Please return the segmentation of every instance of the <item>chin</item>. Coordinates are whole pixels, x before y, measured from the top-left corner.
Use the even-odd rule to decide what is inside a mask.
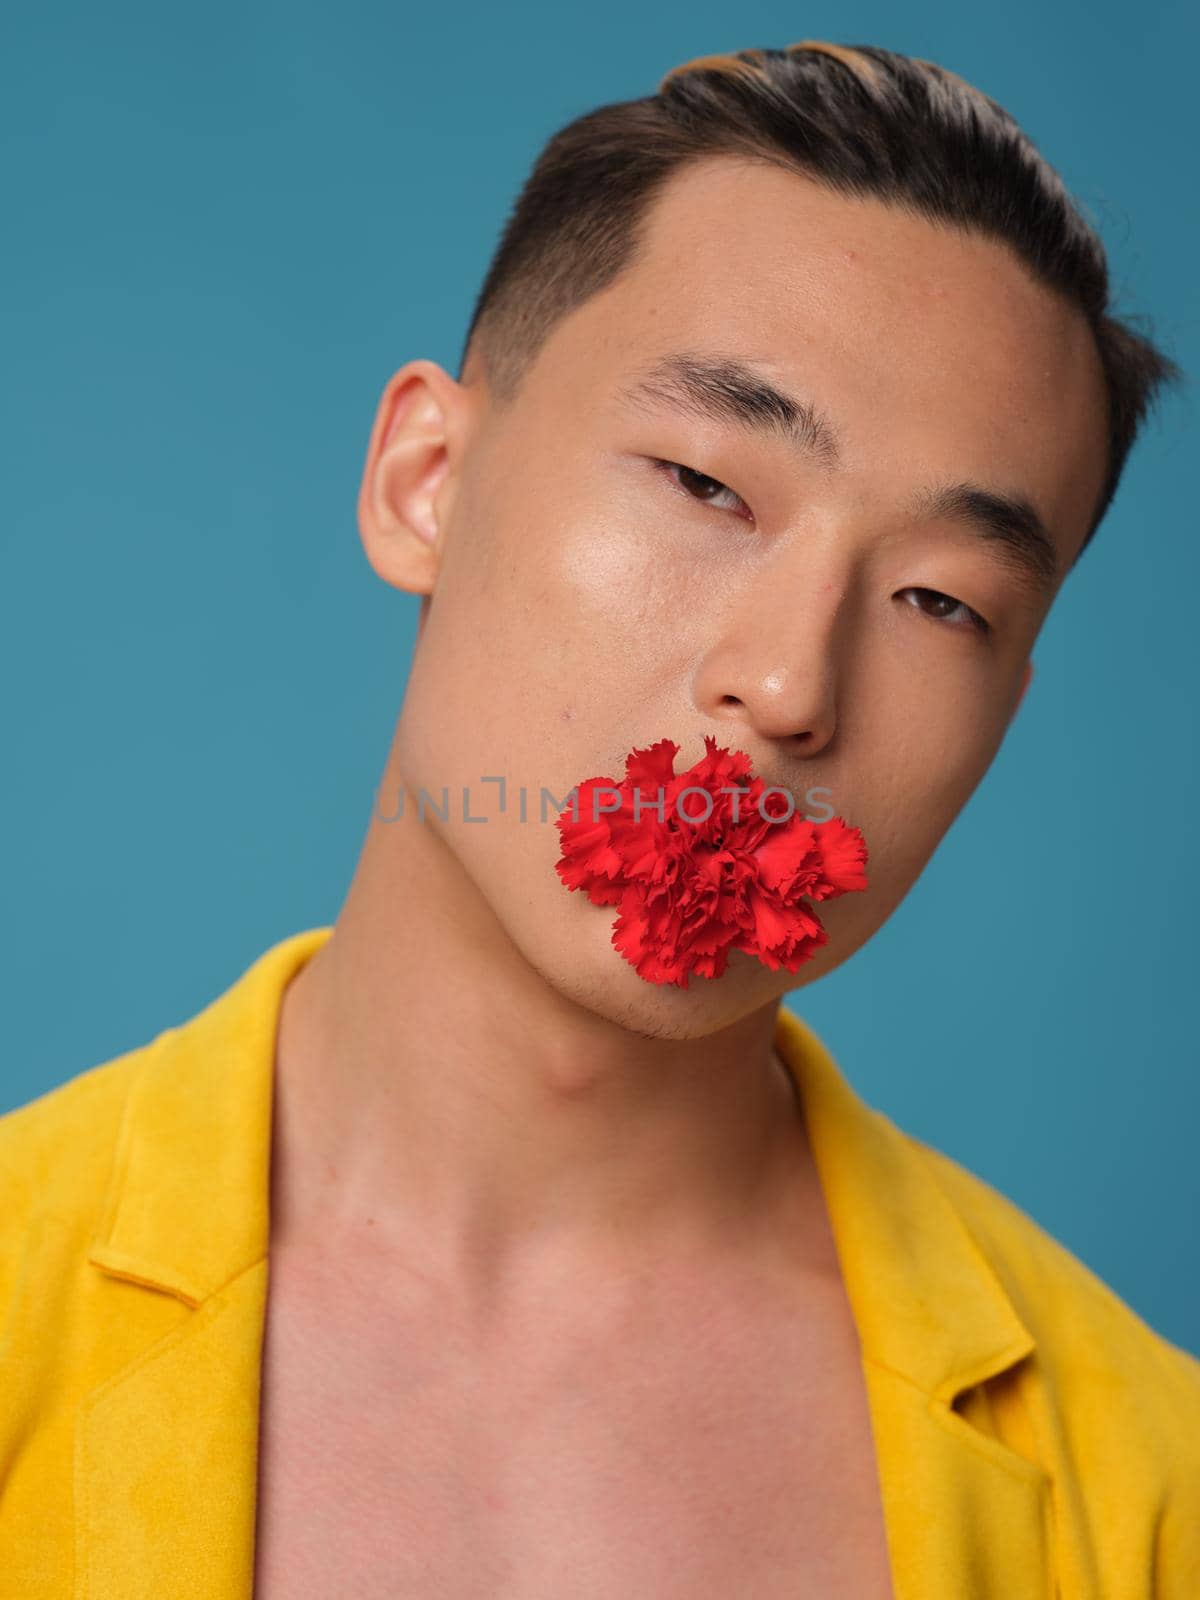
[[[553,952],[526,952],[526,959],[548,985],[569,1002],[640,1037],[667,1040],[698,1039],[712,1035],[778,1000],[794,980],[785,970],[771,971],[755,958],[733,950],[723,975],[714,979],[691,975],[686,990],[670,983],[656,984],[642,978],[610,943],[613,916],[600,918],[595,937],[576,937],[569,946],[570,959],[564,960],[565,942]]]

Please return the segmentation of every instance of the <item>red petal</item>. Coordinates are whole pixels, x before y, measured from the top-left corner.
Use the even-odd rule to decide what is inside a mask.
[[[809,861],[815,842],[814,825],[795,812],[786,822],[767,825],[767,837],[753,854],[753,862],[760,882],[768,888],[786,893],[796,876]]]
[[[660,786],[665,788],[674,776],[674,759],[680,746],[668,739],[662,739],[653,745],[642,749],[634,748],[626,758],[626,785],[650,792],[650,798],[657,799],[657,791]]]
[[[813,898],[822,899],[837,894],[866,889],[867,881],[864,868],[867,860],[867,847],[859,828],[849,826],[838,816],[816,826],[816,842],[822,865],[822,873],[826,886],[820,891],[813,890]]]

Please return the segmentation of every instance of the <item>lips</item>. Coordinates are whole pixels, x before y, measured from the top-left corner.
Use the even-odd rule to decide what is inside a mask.
[[[790,794],[754,775],[748,755],[719,746],[713,736],[705,736],[705,755],[684,773],[673,772],[679,746],[667,738],[625,756],[625,778],[591,777],[574,786],[575,799],[557,817],[562,853],[554,868],[567,890],[581,890],[593,904],[619,908],[610,938],[614,948],[647,982],[689,988],[689,976],[721,977],[733,950],[745,951],[773,970],[796,971],[829,940],[813,903],[866,889],[867,847],[860,830],[838,817],[812,824],[797,812]]]

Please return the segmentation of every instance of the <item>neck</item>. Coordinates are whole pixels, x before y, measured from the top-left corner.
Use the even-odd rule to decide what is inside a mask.
[[[429,828],[400,829],[373,819],[349,894],[329,939],[291,981],[283,997],[277,1045],[272,1217],[275,1238],[336,1241],[338,1250],[383,1247],[443,1282],[476,1292],[577,1264],[584,1272],[645,1262],[664,1250],[697,1258],[761,1247],[830,1271],[828,1233],[813,1220],[821,1198],[792,1081],[773,1047],[777,1002],[713,1034],[688,1041],[632,1033],[565,997],[526,961],[445,843]]]

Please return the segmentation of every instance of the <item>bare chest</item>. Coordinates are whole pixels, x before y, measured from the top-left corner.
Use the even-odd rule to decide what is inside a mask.
[[[484,1357],[453,1316],[439,1316],[416,1294],[411,1307],[355,1308],[283,1259],[273,1263],[264,1346],[254,1595],[263,1600],[477,1600],[481,1596],[518,1600],[621,1600],[632,1594],[688,1600],[719,1594],[888,1600],[892,1596],[870,1425],[854,1333],[839,1285],[820,1286],[806,1297],[803,1317],[733,1300],[715,1284],[687,1294],[634,1296],[619,1314],[545,1315],[501,1357]]]

